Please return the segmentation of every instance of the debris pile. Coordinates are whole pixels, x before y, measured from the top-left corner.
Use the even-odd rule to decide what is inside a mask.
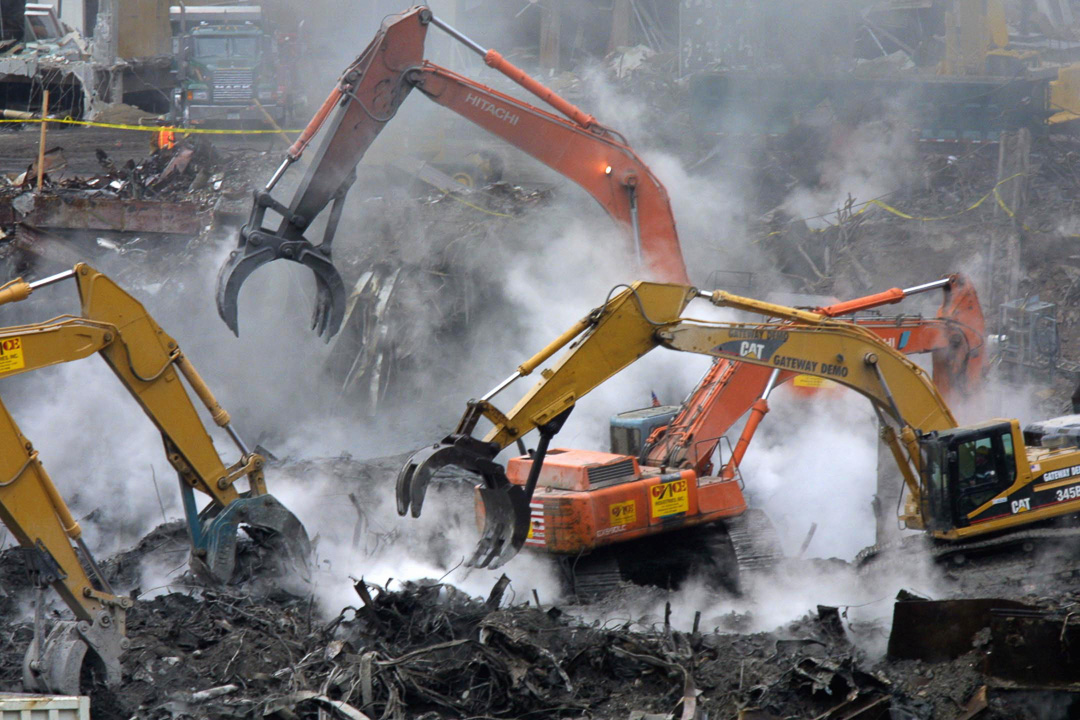
[[[1031,670],[1001,663],[1005,647],[1036,632],[1063,636],[1039,641],[1051,664],[1066,662],[1072,630],[1067,612],[1076,600],[1068,592],[1028,605],[1006,600],[954,601],[949,612],[906,593],[897,605],[920,610],[896,625],[904,645],[890,641],[890,657],[877,659],[861,649],[867,639],[882,633],[881,625],[851,622],[846,608],[824,607],[770,632],[740,632],[743,616],[694,617],[691,631],[676,630],[668,603],[663,617],[626,615],[642,594],[661,599],[664,591],[627,587],[588,614],[602,619],[585,623],[579,609],[518,596],[504,575],[485,598],[473,598],[441,581],[393,581],[386,587],[355,579],[356,603],[328,620],[312,596],[201,586],[188,576],[171,586],[189,589],[138,601],[128,615],[129,650],[123,657],[124,683],[114,691],[94,692],[94,718],[170,720],[207,717],[284,718],[425,718],[433,720],[467,717],[660,718],[804,718],[868,720],[876,718],[1037,718],[1040,703],[1068,703],[1069,693],[1035,692]],[[0,691],[17,689],[22,657],[32,637],[29,589],[19,550],[0,553]],[[183,525],[174,522],[153,531],[135,549],[106,563],[106,573],[116,582],[132,579],[139,556],[166,547],[176,556],[185,550]]]
[[[768,634],[684,633],[662,624],[644,629],[629,622],[585,626],[555,606],[540,607],[514,599],[504,576],[484,600],[468,597],[451,586],[433,581],[395,583],[391,589],[356,581],[358,604],[325,623],[311,599],[277,594],[259,598],[214,588],[169,594],[136,604],[127,621],[132,647],[124,657],[124,683],[106,703],[99,699],[101,717],[315,717],[319,707],[341,717],[431,718],[528,716],[622,718],[634,712],[661,717],[728,717],[750,708],[780,716],[841,717],[839,712],[874,706],[888,707],[889,680],[871,669],[846,638],[835,608]],[[10,678],[31,635],[28,623],[4,621],[3,677]]]
[[[45,190],[52,192],[82,192],[84,197],[195,202],[208,207],[220,196],[235,197],[249,192],[249,178],[255,177],[270,164],[261,152],[221,151],[207,139],[188,137],[170,147],[159,148],[140,162],[130,159],[120,165],[102,148],[96,148],[95,155],[102,172],[92,175],[71,175],[63,172],[67,166],[62,147],[47,150],[45,168]],[[9,186],[20,191],[33,189],[36,178],[36,163],[25,172],[5,178]]]

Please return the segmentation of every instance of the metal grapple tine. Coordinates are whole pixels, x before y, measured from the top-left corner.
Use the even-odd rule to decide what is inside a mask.
[[[242,246],[232,252],[228,260],[219,270],[216,291],[216,303],[219,315],[232,332],[238,336],[238,296],[242,285],[251,274],[260,267],[276,259],[274,250],[268,247],[251,251]]]
[[[115,687],[122,682],[121,656],[130,644],[109,612],[101,612],[91,621],[62,621],[55,624],[39,649],[34,642],[28,650],[23,665],[23,685],[29,691],[70,695],[79,695],[84,689],[85,672],[96,666],[104,669],[106,675],[102,679],[108,687]]]
[[[344,318],[347,296],[345,286],[340,274],[327,255],[317,248],[304,248],[298,260],[313,271],[317,286],[316,304],[313,315],[312,328],[328,342],[339,330]]]
[[[303,240],[285,241],[265,233],[252,232],[239,248],[231,253],[229,259],[218,272],[216,299],[219,315],[229,328],[238,336],[238,297],[242,285],[251,274],[264,265],[279,259],[285,259],[300,263],[312,270],[316,280],[317,294],[313,318],[313,329],[328,342],[339,330],[344,317],[347,296],[343,280],[332,263],[328,248],[316,247]]]
[[[484,488],[479,491],[484,507],[485,521],[484,531],[473,554],[466,564],[470,567],[495,569],[506,563],[520,551],[527,538],[531,520],[528,500],[522,488],[517,486],[509,486],[501,488]]]
[[[419,450],[409,457],[397,477],[396,488],[397,512],[403,517],[412,507],[412,517],[419,517],[428,485],[432,477],[438,469],[448,464],[452,464],[453,458],[447,457],[447,445],[441,443]],[[434,457],[434,462],[428,463]],[[440,462],[440,457],[445,459]]]
[[[239,498],[202,523],[200,547],[206,551],[204,562],[206,569],[214,580],[222,584],[228,584],[232,582],[237,560],[237,547],[239,539],[239,526],[244,525],[260,528],[271,533],[281,567],[308,577],[312,551],[311,542],[301,521],[273,495],[265,495]]]
[[[480,474],[483,482],[479,492],[484,508],[485,525],[476,548],[466,564],[471,567],[499,567],[515,555],[523,546],[528,534],[530,518],[529,503],[524,490],[508,481],[501,466],[492,460],[498,452],[498,447],[465,436],[450,436],[438,444],[419,450],[408,458],[397,477],[396,494],[398,514],[404,515],[409,511],[414,518],[420,516],[428,485],[435,474],[443,467],[454,466]]]
[[[321,283],[318,283],[316,291],[316,302],[313,310],[311,322],[311,328],[318,336],[322,336],[326,332],[326,328],[329,320],[330,310],[329,305],[330,301],[328,293]],[[325,340],[329,341],[329,335]]]

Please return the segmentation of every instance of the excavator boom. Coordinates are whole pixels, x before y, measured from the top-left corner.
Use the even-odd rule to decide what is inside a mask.
[[[908,288],[897,288],[815,309],[819,314],[834,318],[893,304],[914,295],[938,289],[944,290],[944,299],[934,318],[917,316],[881,317],[854,317],[852,321],[875,334],[892,347],[906,354],[932,353],[934,383],[945,397],[955,399],[966,397],[978,387],[983,371],[983,343],[985,323],[974,285],[964,275],[954,274],[942,279]],[[706,373],[668,425],[658,429],[649,437],[641,454],[644,464],[651,467],[692,467],[700,476],[710,474],[712,457],[720,440],[754,403],[760,401],[773,369],[719,357]],[[801,373],[783,369],[773,384],[783,385]]]
[[[641,263],[656,279],[684,283],[688,281],[668,197],[661,183],[622,138],[503,58],[497,51],[484,48],[433,15],[426,6],[418,6],[387,19],[370,45],[348,69],[262,191],[256,192],[250,218],[239,234],[237,247],[219,273],[216,297],[219,314],[234,333],[238,333],[238,297],[243,282],[259,267],[280,258],[305,264],[315,272],[318,291],[313,327],[328,340],[338,331],[345,313],[345,286],[332,261],[331,247],[346,195],[355,178],[356,166],[385,124],[390,121],[414,86],[427,96],[519,148],[585,188],[632,238]],[[485,62],[565,116],[561,117],[470,80],[422,59],[428,24],[434,24],[484,58]],[[275,199],[270,192],[322,129],[324,135],[288,207]],[[313,245],[304,233],[330,202],[334,201],[320,245]],[[264,227],[266,210],[272,210],[283,218],[275,231]]]
[[[489,131],[573,181],[589,193],[633,241],[639,264],[658,281],[689,283],[667,191],[663,185],[620,135],[604,128],[590,118],[588,126],[571,122],[426,61],[420,68],[409,73],[409,81],[430,99]]]

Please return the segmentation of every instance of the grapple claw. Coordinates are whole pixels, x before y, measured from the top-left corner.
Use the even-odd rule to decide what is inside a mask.
[[[272,248],[251,249],[243,247],[231,252],[229,258],[219,270],[216,291],[216,303],[219,315],[232,332],[238,336],[238,297],[240,289],[245,280],[258,268],[276,259]]]
[[[483,535],[478,542],[476,549],[466,564],[470,567],[495,569],[503,565],[516,555],[524,545],[528,535],[531,519],[529,499],[521,486],[510,485],[504,489],[480,488],[479,493],[484,507],[485,523]]]
[[[83,690],[84,679],[91,678],[113,688],[122,682],[120,656],[129,646],[128,640],[123,637],[123,631],[106,611],[92,621],[62,621],[55,624],[39,649],[35,640],[28,650],[23,663],[23,685],[28,691],[72,695],[79,695]]]
[[[406,462],[399,472],[396,483],[396,492],[397,510],[400,516],[406,515],[412,506],[412,517],[419,517],[427,485],[437,469],[429,469],[426,461],[439,452],[442,446],[438,444],[415,452]],[[420,506],[413,503],[413,486],[418,488]]]
[[[313,319],[313,329],[328,342],[339,330],[345,314],[346,294],[344,282],[331,260],[327,247],[317,247],[305,240],[286,240],[266,232],[244,230],[241,234],[241,246],[231,253],[229,258],[219,271],[217,283],[216,300],[219,315],[229,328],[238,336],[238,298],[241,286],[252,273],[265,264],[280,259],[286,259],[301,263],[313,271],[317,286],[317,296]]]
[[[427,488],[433,476],[441,469],[448,466],[455,466],[481,475],[489,485],[488,475],[502,476],[501,482],[509,484],[501,467],[492,461],[499,448],[466,436],[449,436],[439,443],[419,450],[409,457],[399,473],[396,484],[397,512],[403,516],[408,512],[415,518],[420,516]],[[497,484],[500,480],[496,478],[491,481]]]
[[[467,434],[454,433],[439,443],[416,452],[407,460],[398,476],[396,491],[398,511],[401,516],[411,509],[413,517],[419,517],[428,484],[438,470],[451,465],[479,474],[484,482],[477,489],[484,508],[484,529],[476,547],[466,566],[495,569],[506,563],[520,551],[528,538],[531,522],[531,501],[551,439],[561,428],[573,409],[572,405],[539,427],[540,440],[534,452],[528,477],[523,486],[511,483],[507,477],[503,466],[494,461],[502,447],[497,443],[478,440]],[[470,427],[468,412],[459,427]],[[471,403],[469,413],[478,405]]]
[[[268,532],[277,553],[277,560],[281,570],[304,578],[308,575],[312,546],[306,531],[299,519],[271,494],[239,498],[214,514],[206,514],[200,518],[201,529],[196,548],[205,559],[201,561],[207,575],[218,583],[227,584],[232,581],[236,566],[240,524]]]
[[[484,482],[478,490],[484,506],[484,530],[475,550],[466,565],[474,567],[499,567],[515,555],[523,546],[528,533],[530,518],[528,497],[522,488],[509,482],[502,467],[493,460],[499,450],[498,446],[463,435],[446,437],[441,443],[419,450],[408,459],[399,473],[396,488],[397,508],[400,516],[410,512],[413,517],[419,517],[430,480],[439,470],[450,465],[479,474]]]

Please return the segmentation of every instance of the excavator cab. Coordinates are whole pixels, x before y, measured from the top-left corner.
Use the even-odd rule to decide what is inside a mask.
[[[618,413],[610,418],[610,453],[640,457],[646,443],[656,429],[667,426],[681,410],[681,406],[661,405]]]
[[[924,462],[924,482],[926,486],[924,515],[930,530],[947,531],[968,526],[1012,511],[1002,506],[1009,501],[1004,493],[1012,487],[1017,476],[1016,450],[1013,437],[1014,423],[994,421],[986,424],[928,434],[920,441]]]

